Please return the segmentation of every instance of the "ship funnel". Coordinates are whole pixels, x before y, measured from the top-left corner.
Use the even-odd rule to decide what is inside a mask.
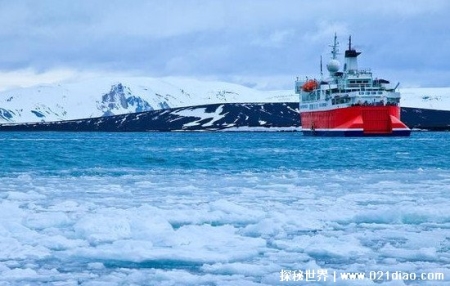
[[[358,70],[357,56],[361,54],[361,52],[357,52],[355,49],[352,49],[351,44],[351,35],[349,38],[349,45],[348,50],[345,51],[345,62],[344,71],[353,72],[359,71]]]

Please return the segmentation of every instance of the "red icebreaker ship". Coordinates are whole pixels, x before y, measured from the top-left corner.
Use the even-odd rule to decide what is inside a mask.
[[[385,79],[373,79],[371,70],[358,70],[357,58],[360,53],[351,48],[351,36],[349,40],[349,46],[345,53],[345,62],[343,71],[339,71],[340,64],[336,57],[338,53],[338,43],[335,35],[331,53],[332,57],[327,66],[329,73],[329,78],[325,79],[321,76],[321,80],[311,79],[302,80],[297,77],[296,86],[296,92],[300,98],[300,112],[302,131],[304,135],[333,136],[409,136],[411,131],[400,119],[400,93],[395,90],[399,85],[393,86]]]

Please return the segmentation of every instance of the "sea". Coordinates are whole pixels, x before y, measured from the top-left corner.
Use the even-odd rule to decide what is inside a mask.
[[[410,138],[320,138],[303,136],[300,132],[167,132],[125,133],[1,132],[0,137],[0,285],[450,285],[450,132],[413,132]]]

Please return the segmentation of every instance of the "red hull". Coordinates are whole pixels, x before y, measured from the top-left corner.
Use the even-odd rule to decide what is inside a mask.
[[[301,112],[301,123],[304,133],[308,135],[333,135],[356,136],[409,136],[410,132],[409,128],[400,120],[400,107],[396,106],[353,106],[351,107],[341,108],[324,111]]]

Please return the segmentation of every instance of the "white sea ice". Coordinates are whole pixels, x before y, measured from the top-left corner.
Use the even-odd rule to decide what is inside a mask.
[[[436,169],[425,172],[418,170],[397,171],[395,179],[378,170],[370,174],[359,171],[341,172],[322,170],[316,172],[290,171],[283,175],[270,171],[247,171],[231,175],[219,172],[198,172],[193,180],[191,173],[131,172],[121,176],[50,176],[30,174],[31,179],[20,176],[3,177],[0,186],[9,190],[0,203],[0,281],[11,284],[52,282],[57,283],[96,285],[133,283],[137,284],[184,285],[209,284],[232,285],[280,284],[280,270],[326,269],[331,273],[371,271],[440,272],[450,278],[450,231],[449,194],[446,180],[448,171]],[[382,285],[408,285],[401,281],[388,281]],[[370,281],[364,281],[365,285],[377,285]],[[26,191],[22,188],[24,181],[28,184]],[[341,280],[334,285],[347,285]]]

